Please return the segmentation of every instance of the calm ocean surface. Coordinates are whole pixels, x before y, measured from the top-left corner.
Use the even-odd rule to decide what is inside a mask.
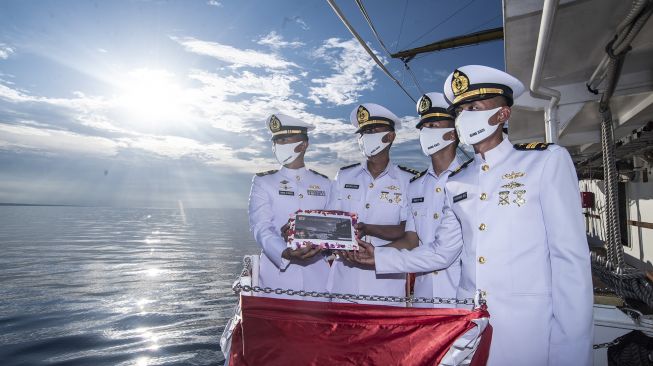
[[[246,210],[189,209],[185,210],[59,207],[6,207],[0,207],[0,365],[219,365],[224,362],[219,346],[219,338],[226,320],[230,316],[236,299],[230,287],[241,267],[242,255],[259,252],[247,228]]]

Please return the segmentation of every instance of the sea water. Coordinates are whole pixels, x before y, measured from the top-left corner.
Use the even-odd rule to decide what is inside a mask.
[[[236,301],[230,287],[240,270],[243,255],[259,252],[247,228],[246,210],[176,209],[129,209],[125,208],[2,206],[0,210],[0,365],[221,365],[224,361],[219,346],[219,337]]]

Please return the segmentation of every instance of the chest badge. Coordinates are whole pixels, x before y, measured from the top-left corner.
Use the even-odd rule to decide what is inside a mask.
[[[514,181],[512,181],[507,184],[501,186],[502,188],[513,189],[518,188],[524,186],[524,184]]]
[[[500,191],[499,194],[499,205],[509,205],[509,191]]]
[[[394,196],[395,196],[394,198],[394,202],[398,204],[402,201],[401,197],[401,193],[395,193]]]
[[[501,178],[511,180],[525,176],[525,172],[516,172],[512,171],[512,172],[504,174]]]
[[[390,199],[388,197],[389,192],[384,192],[382,191],[380,195],[380,199],[382,200],[386,200]]]
[[[320,186],[318,185],[310,185],[309,188],[315,190],[319,190],[320,188]]]
[[[280,189],[283,190],[287,191],[288,190],[292,188],[286,184],[291,183],[287,180],[282,180],[280,183]]]
[[[513,192],[517,197],[512,201],[520,207],[526,203],[524,196],[526,192],[525,190],[518,190]]]
[[[397,190],[400,188],[394,185],[392,185],[384,188],[391,190],[395,191],[393,190]]]

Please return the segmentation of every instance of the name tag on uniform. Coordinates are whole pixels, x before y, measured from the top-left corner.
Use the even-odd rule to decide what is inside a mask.
[[[465,193],[462,193],[453,197],[453,202],[455,203],[459,201],[463,200],[467,198],[467,192],[463,192]]]
[[[414,203],[419,203],[424,202],[424,197],[419,197],[417,198],[413,198],[411,202]]]
[[[279,190],[279,195],[294,196],[294,192],[292,191]]]
[[[359,189],[359,185],[355,184],[345,184],[344,188],[349,189]]]
[[[325,196],[325,191],[319,190],[307,190],[307,194],[309,195],[318,196]]]

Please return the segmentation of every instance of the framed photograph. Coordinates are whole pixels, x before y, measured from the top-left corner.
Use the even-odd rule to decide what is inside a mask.
[[[290,220],[290,224],[288,242],[288,246],[295,249],[310,245],[318,245],[325,249],[348,250],[358,250],[358,245],[355,239],[355,231],[354,226],[357,221],[357,215],[349,212],[324,210],[298,210]]]

